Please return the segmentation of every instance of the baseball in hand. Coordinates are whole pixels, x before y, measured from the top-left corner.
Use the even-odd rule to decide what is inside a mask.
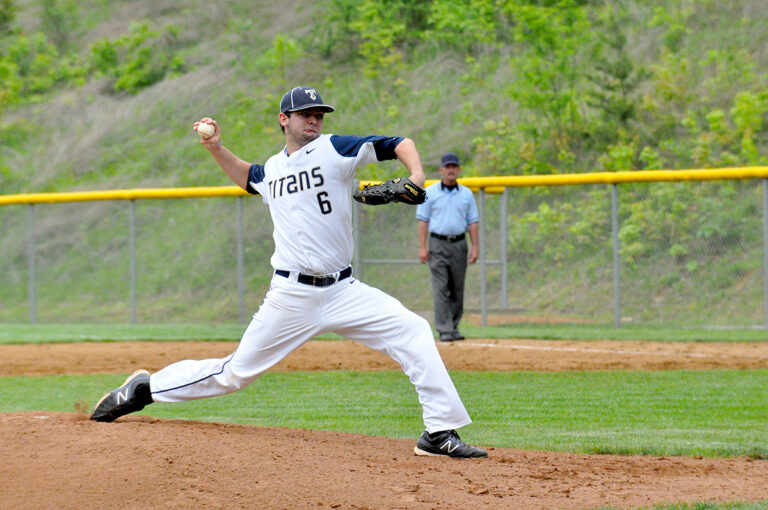
[[[201,122],[197,127],[197,131],[201,138],[209,138],[214,135],[215,129],[213,125]]]

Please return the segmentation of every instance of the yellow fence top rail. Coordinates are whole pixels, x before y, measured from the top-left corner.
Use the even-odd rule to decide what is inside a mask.
[[[223,187],[162,188],[131,189],[119,190],[93,191],[51,193],[20,194],[14,195],[0,195],[0,205],[44,203],[126,200],[149,199],[163,199],[236,196],[248,195],[246,191],[236,186],[227,186]]]
[[[659,170],[612,172],[603,172],[576,174],[564,174],[525,176],[484,177],[473,177],[462,179],[461,183],[469,187],[489,187],[493,186],[510,187],[595,184],[609,184],[651,182],[676,182],[768,178],[768,167],[747,167],[712,169],[671,170]]]
[[[473,190],[483,189],[491,193],[500,193],[507,187],[557,186],[568,185],[607,184],[650,182],[666,182],[759,179],[768,179],[768,166],[709,169],[634,171],[520,176],[472,177],[459,179],[459,182]],[[123,200],[243,196],[249,194],[237,186],[217,187],[167,188],[94,191],[0,195],[0,205]],[[382,181],[360,181],[361,186],[378,183]],[[427,180],[426,186],[439,181]]]

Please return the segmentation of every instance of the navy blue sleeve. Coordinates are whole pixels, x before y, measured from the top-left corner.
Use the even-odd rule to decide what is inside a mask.
[[[367,136],[365,137],[353,136],[346,136],[332,135],[330,139],[331,143],[339,154],[346,157],[355,157],[364,144],[369,143],[373,144],[378,161],[398,159],[395,153],[395,147],[405,138],[401,137]]]
[[[258,194],[258,192],[253,186],[263,181],[265,175],[264,172],[264,166],[256,164],[252,164],[249,169],[248,181],[246,184],[246,191],[251,194]]]

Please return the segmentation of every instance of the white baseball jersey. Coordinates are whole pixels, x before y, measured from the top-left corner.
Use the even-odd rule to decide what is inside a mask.
[[[396,158],[394,149],[402,138],[323,135],[288,156],[285,150],[269,158],[264,166],[254,164],[250,168],[247,191],[260,193],[269,205],[274,227],[275,252],[270,262],[274,268],[314,275],[332,274],[349,266],[354,250],[351,215],[352,209],[352,188],[355,170],[359,167],[373,162]]]

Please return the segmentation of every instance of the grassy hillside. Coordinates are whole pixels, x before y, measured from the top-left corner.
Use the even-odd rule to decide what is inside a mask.
[[[395,134],[414,138],[432,178],[442,151],[456,150],[465,162],[464,176],[709,167],[766,164],[768,93],[767,15],[760,0],[713,1],[472,1],[338,0],[271,2],[4,0],[0,7],[0,193],[230,184],[191,131],[192,123],[204,115],[218,118],[226,145],[243,158],[261,162],[283,145],[276,116],[280,95],[295,84],[315,85],[338,112],[327,117],[326,132]],[[737,258],[724,260],[731,277],[708,286],[750,317],[760,319],[758,251],[742,264],[739,253],[754,244],[759,232],[730,236],[728,232],[752,232],[758,212],[754,186],[726,186],[669,192],[669,188],[633,188],[622,205],[622,253],[636,282],[654,281],[660,256],[673,265],[644,296],[681,290],[656,308],[676,301],[675,316],[721,310],[708,296],[686,313],[685,300],[699,292],[701,270],[731,251]],[[139,203],[139,313],[144,320],[231,320],[236,309],[234,262],[234,203],[205,199],[194,204]],[[610,281],[596,268],[606,260],[604,200],[591,193],[523,191],[510,217],[509,243],[515,250],[513,304],[554,313],[610,316]],[[127,303],[127,204],[97,204],[37,207],[40,320],[125,320]],[[19,206],[0,208],[0,321],[26,319],[26,211]],[[265,288],[271,242],[264,207],[255,199],[247,205],[247,310],[253,310]],[[425,268],[404,268],[402,277],[423,282],[417,294],[406,296],[388,267],[370,271],[371,281],[422,309],[431,306]],[[409,215],[397,220],[414,231],[392,247],[397,257],[415,258],[415,230]],[[360,170],[361,179],[398,173],[395,163]],[[594,290],[588,309],[577,310],[568,296],[579,296]],[[669,205],[667,219],[652,216],[660,204]],[[541,209],[541,202],[556,206],[556,215]],[[641,296],[634,317],[644,315]]]

